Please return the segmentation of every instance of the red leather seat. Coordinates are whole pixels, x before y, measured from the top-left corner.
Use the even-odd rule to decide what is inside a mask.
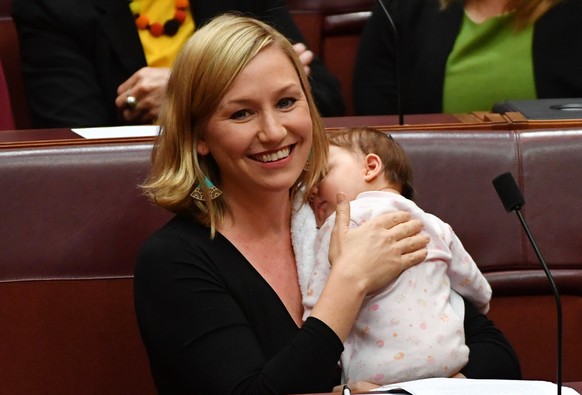
[[[0,61],[2,62],[5,76],[5,86],[11,106],[14,125],[9,128],[4,127],[4,129],[31,129],[32,123],[24,89],[24,83],[21,68],[19,44],[16,28],[11,16],[11,0],[0,0]],[[0,116],[3,116],[6,107],[2,106],[0,109]],[[4,122],[0,120],[0,131]]]
[[[1,60],[0,61],[0,130],[7,130],[14,129],[14,121],[10,99],[7,85]]]

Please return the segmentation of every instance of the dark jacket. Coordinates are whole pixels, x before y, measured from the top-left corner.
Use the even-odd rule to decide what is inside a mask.
[[[410,114],[431,113],[441,113],[443,108],[442,99],[446,63],[459,31],[464,12],[461,1],[443,11],[439,9],[438,0],[383,0],[389,4],[390,12],[397,28],[399,43],[402,105],[404,113]],[[534,26],[533,45],[533,61],[536,90],[539,98],[553,98],[582,97],[582,18],[582,0],[563,0],[538,20]],[[353,93],[356,114],[397,114],[395,80],[394,35],[386,16],[378,6],[374,11],[362,34],[355,67]]]
[[[127,0],[14,0],[12,13],[18,30],[26,90],[35,127],[59,127],[112,126],[120,123],[114,101],[117,95],[117,87],[139,69],[147,65],[137,30]],[[306,42],[301,34],[281,0],[245,0],[197,1],[191,0],[190,5],[196,25],[200,26],[214,16],[232,10],[255,16],[274,25],[293,42]],[[344,115],[344,105],[338,81],[317,58],[311,65],[311,77],[315,100],[321,113],[326,116]]]

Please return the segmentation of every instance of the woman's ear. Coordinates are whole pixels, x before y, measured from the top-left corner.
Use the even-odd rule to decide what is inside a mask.
[[[204,140],[200,140],[196,142],[196,150],[199,155],[203,156],[207,155],[210,151],[207,144],[206,144]]]
[[[375,179],[383,170],[383,166],[382,161],[378,155],[374,154],[367,154],[364,159],[366,168],[366,171],[364,177],[365,181],[371,181]]]

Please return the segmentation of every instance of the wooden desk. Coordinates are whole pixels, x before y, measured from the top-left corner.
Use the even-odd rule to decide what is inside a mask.
[[[356,116],[323,118],[324,126],[329,129],[358,126],[371,126],[385,131],[408,130],[442,130],[457,131],[468,130],[472,131],[485,130],[552,129],[559,129],[578,128],[582,127],[582,119],[566,120],[531,121],[526,119],[519,113],[507,113],[503,115],[485,112],[475,112],[466,114],[417,114],[404,116],[404,125],[398,125],[398,117],[394,115],[382,116]],[[58,129],[4,130],[0,130],[0,148],[12,148],[22,146],[50,146],[111,143],[113,139],[85,139],[68,128]],[[116,142],[146,142],[153,141],[153,137],[141,137],[139,138],[125,138],[115,139]]]
[[[406,115],[404,119],[406,125],[398,125],[398,116],[371,116],[323,118],[325,127],[331,129],[364,125],[376,127],[383,130],[482,130],[505,129],[511,127],[506,118],[498,114],[472,113],[474,114],[428,114]],[[0,131],[0,148],[13,148],[23,146],[29,147],[34,146],[51,146],[111,143],[112,139],[85,139],[68,128],[54,129],[8,130]],[[141,138],[125,138],[115,139],[115,142],[136,142],[153,141],[153,137],[143,137]]]
[[[42,129],[20,130],[12,130],[0,131],[0,149],[5,148],[32,147],[36,146],[41,147],[68,145],[76,145],[112,143],[132,142],[149,142],[153,141],[153,137],[124,138],[114,139],[86,139],[66,127],[61,129]]]
[[[365,125],[379,128],[383,130],[416,130],[420,129],[433,130],[464,130],[487,129],[487,130],[508,128],[510,125],[507,118],[499,114],[489,113],[473,113],[469,114],[426,114],[404,115],[404,125],[399,125],[398,120],[398,116],[394,115],[374,116],[355,116],[328,118],[323,119],[325,126],[331,129],[335,128],[359,126]]]

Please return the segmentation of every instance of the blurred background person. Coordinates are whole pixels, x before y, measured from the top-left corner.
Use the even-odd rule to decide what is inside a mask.
[[[184,43],[202,25],[214,16],[229,11],[236,11],[262,20],[274,26],[295,44],[295,49],[310,75],[310,81],[318,109],[323,116],[342,116],[345,111],[338,80],[325,68],[321,60],[305,47],[303,37],[282,0],[254,1],[250,0],[217,1],[183,0],[166,1],[140,0],[127,1],[121,0],[80,1],[66,0],[14,0],[12,12],[18,31],[26,91],[35,127],[86,127],[152,123],[157,119],[161,100],[173,60]]]
[[[582,0],[393,0],[385,1],[397,29],[400,70],[400,88],[403,112],[410,114],[431,113],[461,113],[475,111],[489,111],[496,102],[515,99],[582,97],[582,54],[580,43],[582,39]],[[387,17],[381,8],[377,5],[362,34],[354,74],[354,103],[356,114],[397,114],[395,35]]]

